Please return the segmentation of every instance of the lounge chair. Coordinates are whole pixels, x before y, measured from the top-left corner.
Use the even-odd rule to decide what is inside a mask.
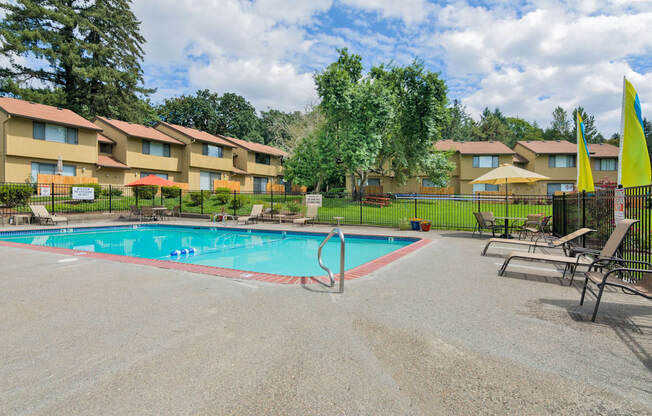
[[[252,210],[249,216],[240,216],[236,219],[238,224],[242,223],[246,224],[250,222],[257,222],[258,218],[261,216],[263,209],[263,205],[261,204],[257,204],[252,206]]]
[[[596,302],[591,321],[595,322],[603,291],[606,286],[621,288],[624,292],[641,296],[647,299],[652,299],[652,264],[644,261],[620,259],[611,259],[612,262],[622,264],[631,264],[635,267],[622,267],[616,268],[603,272],[595,270],[586,272],[585,281],[579,305],[583,305],[587,289],[596,296]],[[605,259],[597,259],[594,263],[594,269],[604,267]],[[597,286],[598,290],[597,294],[588,286],[589,282]],[[632,273],[641,274],[640,278],[632,277]],[[628,278],[624,279],[627,274]]]
[[[315,218],[317,217],[319,205],[308,205],[307,208],[305,217],[294,219],[292,223],[297,224],[305,225],[309,223],[314,223]]]
[[[53,225],[64,222],[68,225],[68,219],[65,217],[58,216],[50,214],[47,210],[44,205],[35,205],[29,204],[29,207],[33,214],[36,220],[41,224],[47,224],[49,223]]]
[[[505,226],[501,224],[497,224],[492,212],[473,212],[476,219],[476,226],[473,232],[472,236],[474,236],[477,231],[481,237],[482,235],[482,230],[491,230],[492,234],[492,237],[495,237],[495,230],[501,231]]]
[[[490,245],[495,243],[504,244],[520,245],[528,247],[528,252],[535,252],[536,248],[562,248],[565,255],[570,255],[571,243],[574,240],[594,231],[594,230],[587,228],[581,228],[581,229],[555,240],[550,241],[539,239],[533,241],[499,238],[492,238],[488,240],[481,253],[481,255],[485,255]]]
[[[614,259],[617,252],[629,230],[639,220],[630,219],[626,219],[619,222],[601,251],[578,248],[573,249],[573,256],[551,255],[536,253],[511,252],[505,260],[499,271],[498,275],[502,276],[510,262],[514,259],[529,261],[534,261],[565,265],[563,279],[570,270],[571,278],[570,284],[571,286],[578,266],[590,267],[594,262],[585,256],[589,254],[595,255],[597,259],[609,260]]]

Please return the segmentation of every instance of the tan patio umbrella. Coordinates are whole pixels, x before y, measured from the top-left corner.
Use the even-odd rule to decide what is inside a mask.
[[[508,184],[513,183],[534,183],[541,180],[548,180],[548,177],[508,164],[504,164],[469,182],[472,184],[482,184],[505,185],[505,207],[506,217],[509,217],[508,204]],[[508,220],[505,220],[505,237],[509,237],[508,228]]]

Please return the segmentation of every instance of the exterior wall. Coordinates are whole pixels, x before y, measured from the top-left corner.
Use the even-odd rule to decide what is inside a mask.
[[[247,165],[245,170],[250,174],[256,176],[270,176],[274,177],[278,176],[282,176],[282,170],[281,159],[280,157],[272,156],[270,154],[270,165],[261,164],[255,163],[255,154],[256,153],[244,150],[247,152],[246,161],[247,159]],[[241,157],[239,155],[238,159]]]
[[[5,176],[4,181],[9,182],[19,182],[23,183],[31,181],[31,162],[53,163],[56,164],[58,160],[7,155],[4,161]],[[76,169],[76,176],[87,177],[93,177],[95,172],[96,165],[94,164],[74,162],[69,162],[64,159],[64,164],[68,164],[75,165]]]
[[[5,156],[6,152],[5,147],[6,141],[5,132],[6,134],[5,127],[6,123],[8,119],[8,115],[2,111],[0,111],[0,182],[6,182],[5,175]]]
[[[600,183],[606,179],[610,182],[617,183],[618,175],[617,166],[616,162],[616,170],[610,171],[604,171],[595,169],[593,164],[592,169],[593,178],[595,183]],[[600,158],[591,158],[592,165],[595,161],[600,160]]]
[[[96,165],[94,175],[97,179],[98,177],[98,182],[103,185],[123,185],[127,183],[127,176],[131,173],[129,169],[119,169],[103,167],[97,167]],[[134,180],[133,178],[128,181]]]

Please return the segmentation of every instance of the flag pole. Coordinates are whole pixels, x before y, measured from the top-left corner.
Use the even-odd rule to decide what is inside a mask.
[[[623,156],[624,134],[625,107],[625,97],[626,81],[626,77],[623,75],[623,79],[621,111],[620,135],[619,142],[618,170],[617,184],[620,186],[622,183],[622,160]]]

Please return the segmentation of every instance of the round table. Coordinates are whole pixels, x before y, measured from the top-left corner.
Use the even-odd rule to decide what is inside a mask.
[[[340,221],[344,219],[344,217],[336,216],[338,217],[332,217],[336,220],[337,224],[337,227],[341,226],[340,225]]]

